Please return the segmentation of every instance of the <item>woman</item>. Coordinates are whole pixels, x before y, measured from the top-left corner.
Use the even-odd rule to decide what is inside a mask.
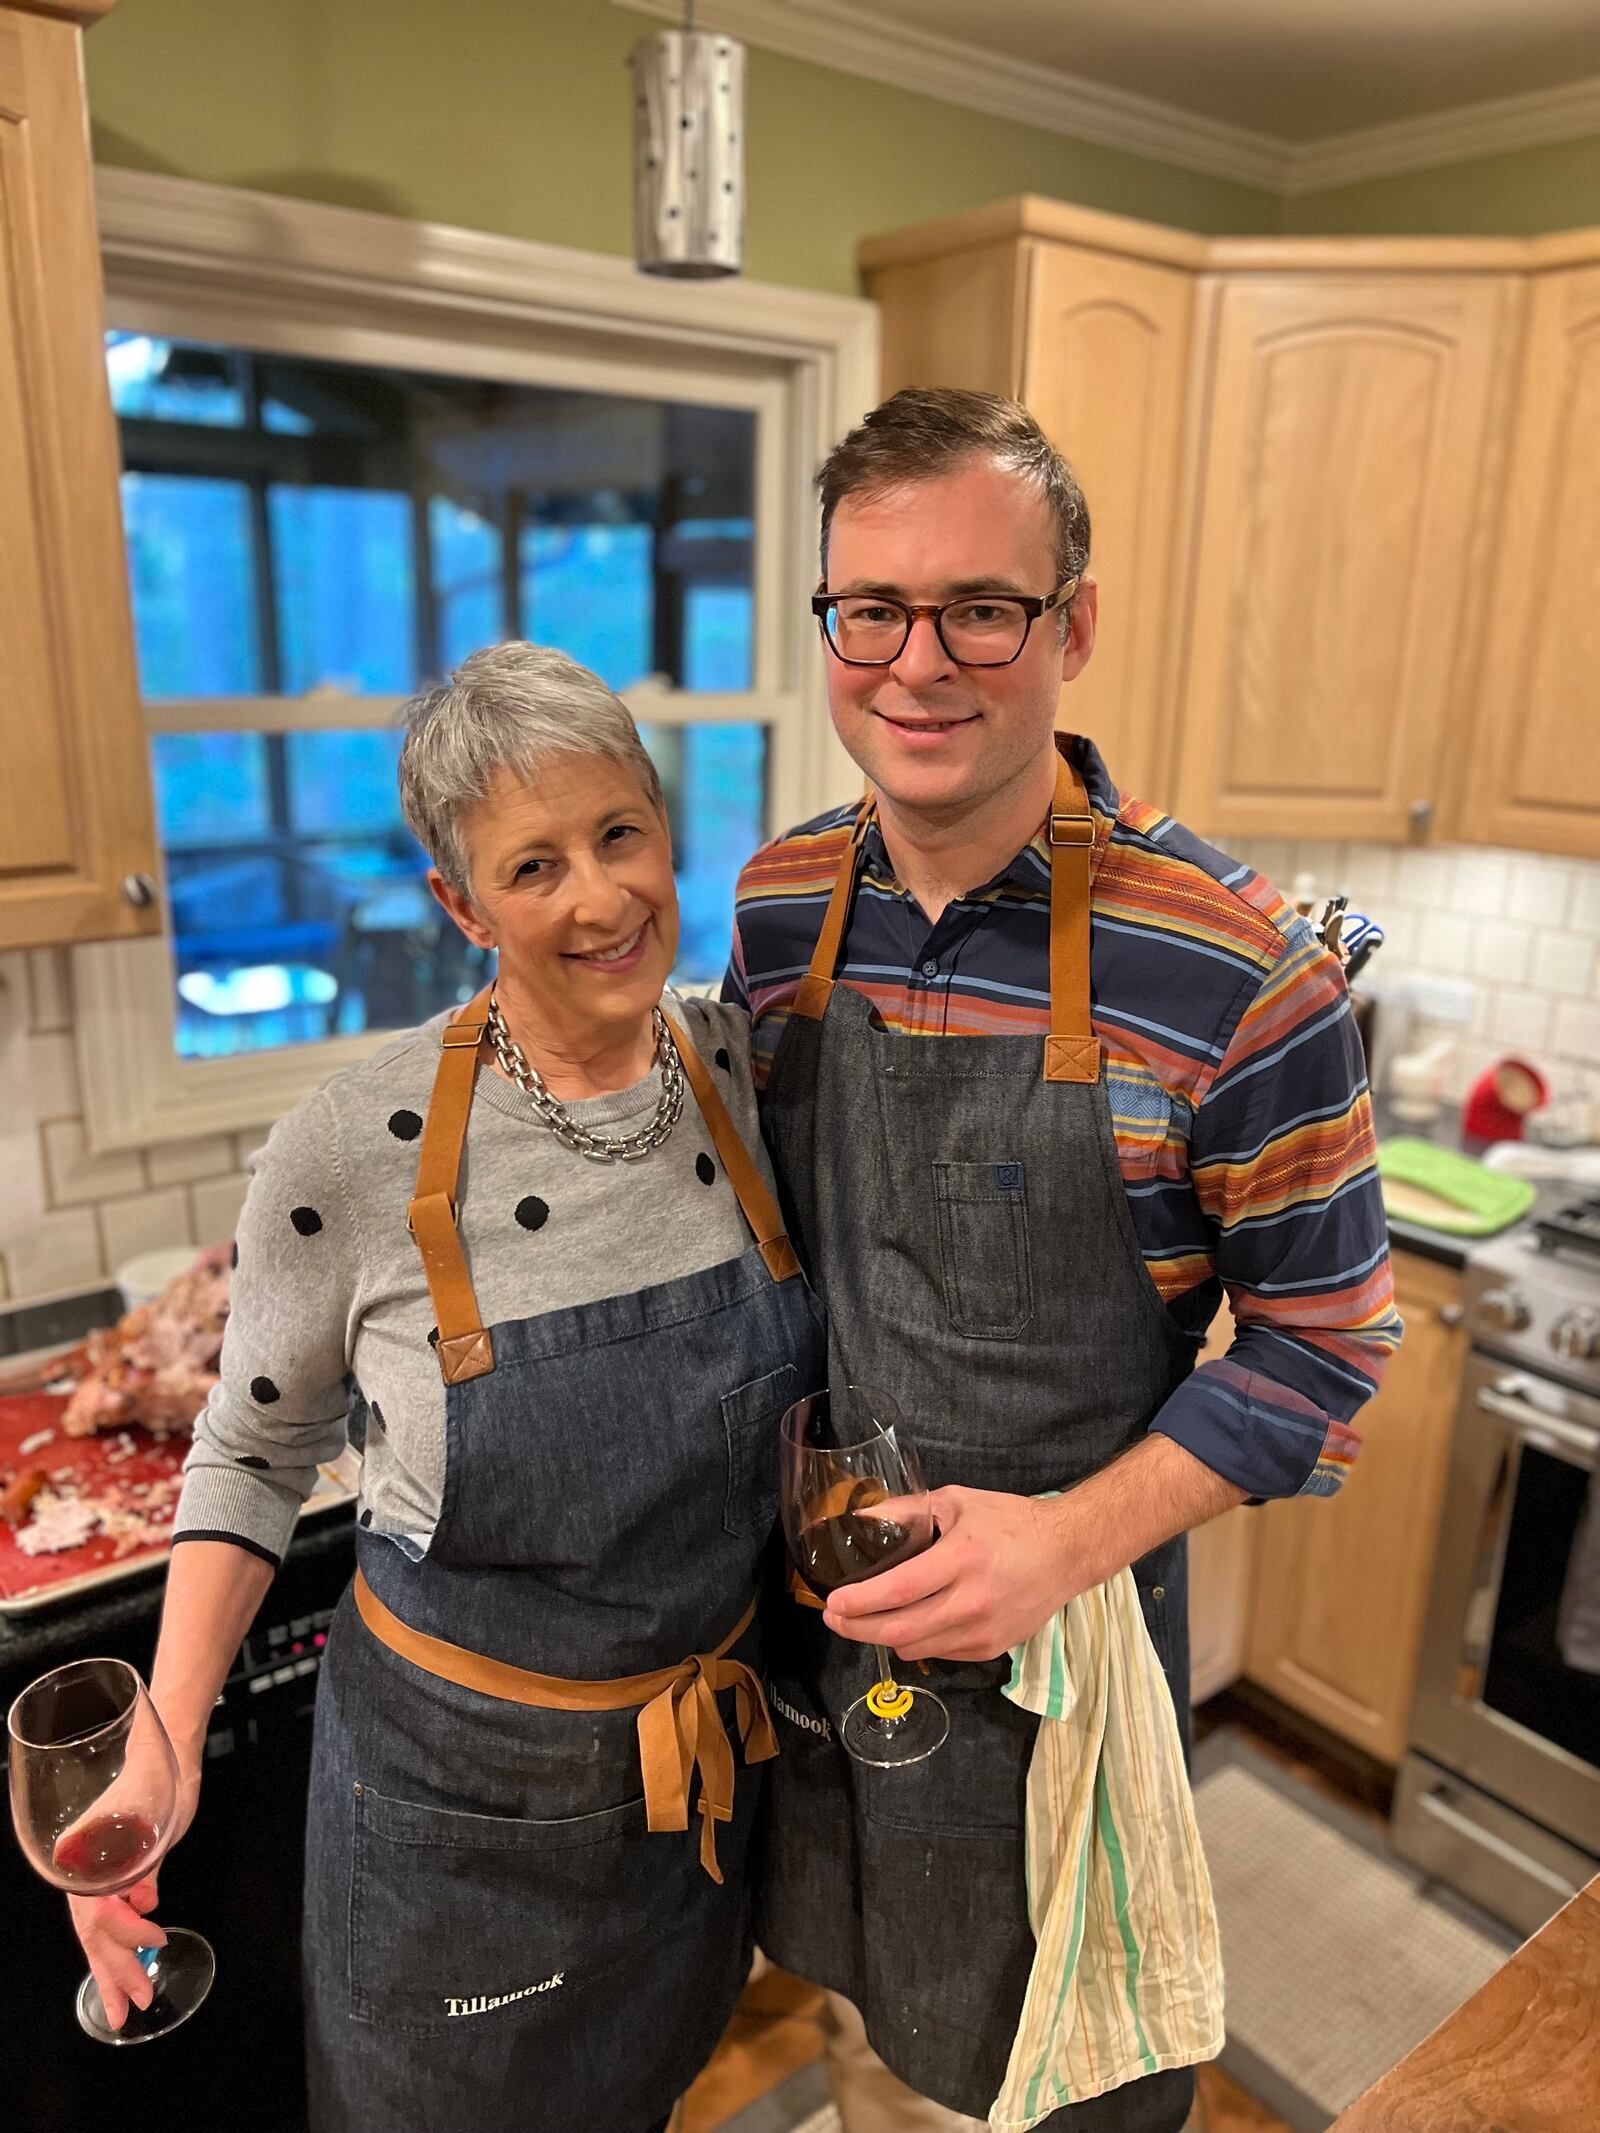
[[[495,985],[455,1015],[402,1034],[299,1106],[272,1131],[243,1210],[221,1382],[198,1426],[180,1511],[152,1691],[196,1793],[206,1716],[316,1473],[352,1433],[364,1443],[356,1580],[334,1620],[320,1676],[308,1832],[305,1967],[312,2121],[319,2133],[657,2128],[714,2046],[749,1964],[745,1861],[761,1758],[772,1752],[751,1613],[758,1560],[776,1509],[778,1416],[823,1374],[818,1318],[763,1180],[743,1016],[708,1002],[661,998],[678,932],[669,840],[658,780],[623,704],[563,655],[514,642],[481,653],[410,707],[399,772],[406,817],[434,859],[433,893],[472,942],[499,952]],[[158,1936],[137,1898],[74,1906],[112,2021],[149,1990],[131,1949]]]

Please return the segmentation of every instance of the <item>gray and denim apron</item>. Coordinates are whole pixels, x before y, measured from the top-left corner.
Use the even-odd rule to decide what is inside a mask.
[[[439,1521],[426,1553],[403,1536],[358,1529],[358,1573],[333,1622],[319,1684],[307,1847],[305,1968],[311,2125],[320,2133],[566,2133],[657,2128],[713,2050],[744,1981],[752,1951],[747,1857],[765,1758],[774,1752],[752,1602],[776,1510],[778,1419],[826,1367],[820,1312],[784,1236],[777,1208],[684,1031],[674,1029],[687,1080],[756,1240],[739,1258],[640,1291],[483,1328],[457,1232],[455,1198],[486,1014],[483,994],[446,1025],[409,1218],[428,1275],[446,1394],[446,1472]],[[730,1727],[743,1737],[745,1766],[736,1773]]]
[[[872,807],[864,807],[773,1063],[762,1111],[792,1237],[829,1313],[829,1380],[881,1387],[898,1402],[932,1484],[1036,1495],[1074,1485],[1134,1445],[1193,1362],[1193,1346],[1175,1330],[1140,1253],[1123,1186],[1090,1005],[1090,884],[1094,826],[1081,778],[1063,755],[1051,817],[1050,1034],[1045,1037],[905,1037],[886,1030],[864,995],[835,980]],[[839,1720],[875,1675],[870,1647],[833,1636],[812,1608],[774,1604],[768,1631],[768,1690],[782,1745],[768,1794],[757,1898],[757,1939],[773,1961],[854,2001],[876,2051],[909,2087],[958,2112],[985,2118],[1003,2080],[1033,1957],[1024,1872],[1024,1796],[1037,1720],[1000,1694],[1010,1663],[929,1663],[929,1682],[950,1710],[948,1741],[925,1763],[883,1770],[851,1762],[835,1739]],[[1083,2133],[1165,2133],[1183,2124],[1194,2082],[1186,2070],[1160,2073],[1050,2117],[1048,2126]],[[1187,1731],[1186,1545],[1180,1538],[1133,1565],[1143,1612]]]

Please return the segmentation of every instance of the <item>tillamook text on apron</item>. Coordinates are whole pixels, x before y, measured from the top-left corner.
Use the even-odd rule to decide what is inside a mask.
[[[770,1681],[765,1685],[769,1704],[786,1720],[797,1727],[825,1738],[831,1738],[834,1730],[827,1721],[810,1716],[797,1709],[780,1694]]]
[[[454,2017],[482,2013],[525,1998],[545,1993],[562,1986],[564,1982],[564,1971],[558,1971],[546,1980],[503,1995],[447,1998],[447,2017]]]

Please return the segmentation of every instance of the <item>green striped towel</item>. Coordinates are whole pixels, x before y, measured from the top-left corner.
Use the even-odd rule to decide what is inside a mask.
[[[1042,1717],[1028,1778],[1026,1848],[1029,1908],[1037,1949],[1004,2084],[988,2116],[994,2133],[1024,2133],[1054,2112],[1151,2073],[1213,2059],[1223,2045],[1222,1973],[1215,1912],[1169,1692],[1144,1622],[1132,1574],[1127,1570],[1077,1598],[1015,1651],[1007,1696]]]

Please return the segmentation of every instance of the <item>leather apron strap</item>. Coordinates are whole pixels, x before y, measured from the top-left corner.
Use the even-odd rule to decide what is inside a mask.
[[[1047,826],[1051,855],[1050,918],[1050,1031],[1045,1040],[1042,1078],[1048,1082],[1096,1083],[1100,1073],[1101,1047],[1093,1032],[1090,992],[1091,880],[1094,828],[1083,778],[1065,756],[1058,753],[1055,792]],[[870,798],[856,821],[849,848],[840,864],[809,967],[796,992],[790,1012],[812,1020],[822,1020],[831,996],[859,871],[862,847],[876,810]]]
[[[421,1139],[414,1195],[408,1204],[408,1224],[421,1254],[437,1324],[436,1355],[447,1386],[484,1376],[495,1368],[491,1334],[484,1327],[460,1240],[455,1194],[478,1066],[484,1053],[490,988],[485,988],[444,1026],[440,1058]],[[709,1133],[772,1280],[782,1282],[801,1271],[774,1198],[735,1127],[714,1081],[678,1021],[667,1017],[683,1067]]]
[[[409,1628],[374,1594],[358,1569],[352,1588],[357,1609],[369,1632],[393,1652],[426,1673],[487,1696],[532,1707],[588,1712],[641,1707],[637,1724],[648,1829],[652,1832],[687,1830],[690,1772],[699,1771],[700,1863],[715,1882],[724,1880],[716,1856],[715,1825],[732,1820],[735,1782],[733,1750],[715,1700],[719,1691],[732,1690],[736,1697],[736,1723],[747,1765],[773,1758],[779,1750],[761,1682],[750,1666],[727,1656],[755,1618],[755,1600],[715,1650],[648,1673],[593,1682],[542,1675],[489,1658]]]

